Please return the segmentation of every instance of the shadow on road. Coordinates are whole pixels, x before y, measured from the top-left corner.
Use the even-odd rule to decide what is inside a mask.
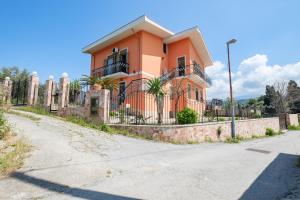
[[[272,162],[271,164],[267,166],[264,170],[258,177],[244,193],[240,198],[240,200],[250,200],[257,199],[264,200],[277,199],[285,195],[291,189],[296,186],[296,176],[300,176],[300,169],[296,167],[297,160],[300,155],[294,155],[290,154],[280,153]]]
[[[11,173],[11,177],[27,183],[32,184],[41,188],[45,189],[59,193],[63,193],[63,194],[84,199],[93,200],[99,200],[103,199],[114,200],[133,200],[137,198],[133,198],[116,195],[101,192],[72,187],[49,181],[31,176],[25,174],[20,172],[16,172],[12,174]]]

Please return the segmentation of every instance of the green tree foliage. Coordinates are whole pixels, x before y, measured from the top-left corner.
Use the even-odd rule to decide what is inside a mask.
[[[3,80],[6,78],[4,77],[10,77],[12,81],[16,80],[20,80],[19,79],[23,80],[27,79],[30,73],[25,69],[21,70],[18,67],[14,66],[12,67],[2,67],[0,71],[0,79]]]
[[[290,80],[287,87],[287,100],[289,108],[292,113],[300,113],[300,88],[294,80]]]
[[[263,102],[264,110],[264,114],[269,116],[273,116],[277,113],[276,108],[276,92],[274,86],[271,86],[267,85],[266,87],[265,94],[263,99],[264,103]]]
[[[265,95],[264,95],[259,99],[263,100],[263,114],[267,116],[273,116],[279,113],[287,112],[298,113],[300,112],[300,88],[294,80],[290,80],[288,84],[287,85],[283,82],[279,82],[273,86],[267,85]]]
[[[113,79],[109,78],[102,78],[95,76],[91,76],[83,75],[81,79],[80,80],[81,84],[84,85],[94,86],[97,85],[101,86],[102,89],[115,89],[117,88],[117,84],[116,83]]]
[[[149,80],[147,84],[148,86],[148,90],[147,92],[155,97],[155,100],[157,108],[158,120],[158,124],[160,124],[162,123],[163,109],[163,101],[165,93],[163,89],[161,80],[159,78],[155,78],[150,80]]]

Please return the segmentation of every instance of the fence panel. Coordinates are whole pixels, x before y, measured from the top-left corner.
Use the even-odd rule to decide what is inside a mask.
[[[16,79],[18,80],[13,80],[12,85],[11,101],[13,105],[26,105],[27,103],[28,84],[28,79]]]

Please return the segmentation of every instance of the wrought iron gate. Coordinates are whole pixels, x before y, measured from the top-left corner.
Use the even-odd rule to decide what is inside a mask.
[[[17,106],[22,105],[26,105],[27,103],[28,84],[28,79],[17,79],[19,80],[14,80],[12,84],[11,102],[12,104]]]

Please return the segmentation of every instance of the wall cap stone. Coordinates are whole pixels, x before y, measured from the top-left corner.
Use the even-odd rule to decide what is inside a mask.
[[[128,124],[107,124],[110,126],[122,126],[127,127],[131,126],[140,127],[145,127],[162,128],[182,128],[189,127],[202,126],[213,125],[217,125],[228,124],[232,122],[230,121],[223,121],[221,122],[210,122],[204,123],[190,124],[180,125],[176,124],[172,125],[154,125],[148,124],[144,125]],[[268,118],[262,118],[252,119],[240,120],[236,120],[236,122],[243,122],[263,120],[278,119],[279,121],[279,118],[277,117],[272,117]]]

